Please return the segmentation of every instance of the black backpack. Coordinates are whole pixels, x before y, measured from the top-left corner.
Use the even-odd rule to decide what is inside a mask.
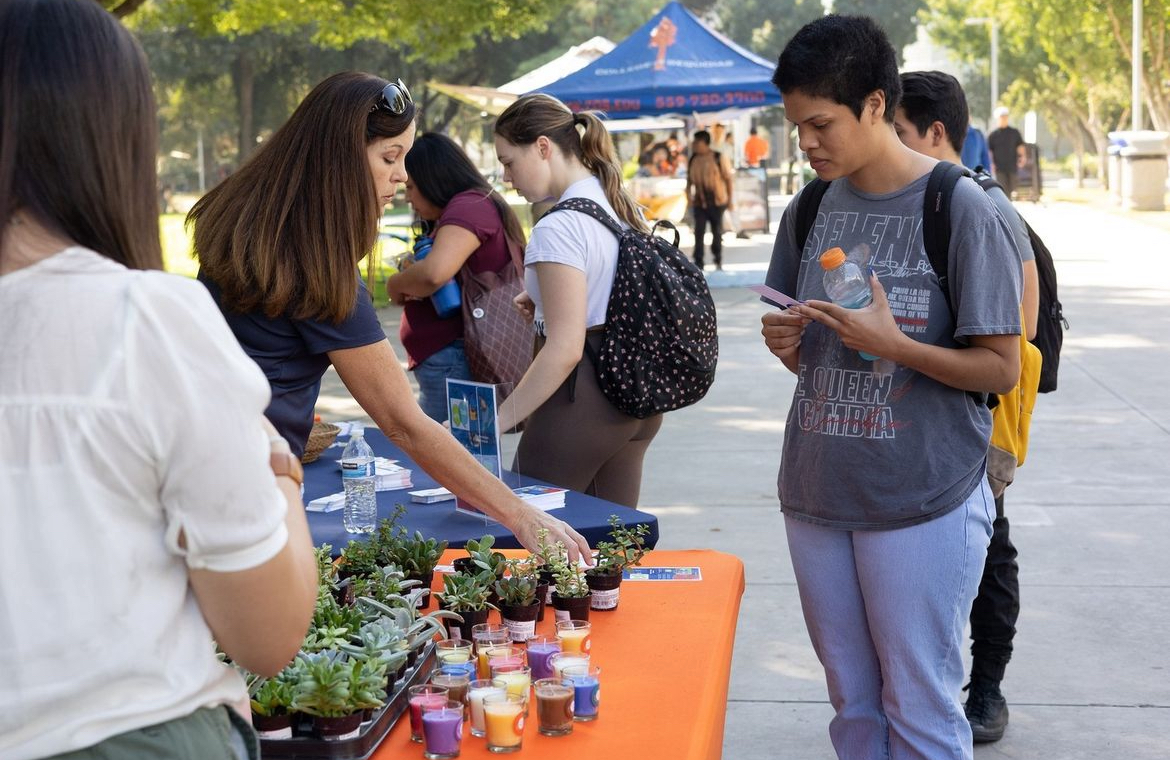
[[[585,349],[595,367],[598,383],[604,395],[621,413],[641,419],[699,402],[713,382],[718,355],[718,344],[715,306],[703,274],[678,248],[678,231],[668,222],[657,223],[674,231],[674,244],[654,234],[623,228],[600,205],[587,198],[572,198],[555,205],[550,212],[569,210],[585,214],[604,224],[619,240],[617,265],[607,309],[605,330],[601,345],[596,353],[587,340]]]
[[[972,176],[985,191],[1000,185],[979,168],[973,176],[966,168],[947,162],[939,162],[932,171],[924,197],[922,234],[925,251],[938,279],[949,308],[954,313],[947,273],[950,233],[950,198],[955,185],[962,176]],[[1031,341],[1041,352],[1043,361],[1038,392],[1045,393],[1055,390],[1064,330],[1069,328],[1058,299],[1055,266],[1050,250],[1022,217],[1037,263],[1039,287],[1039,305],[1036,337]],[[820,203],[829,186],[828,182],[814,178],[802,192],[796,212],[796,235],[798,247],[801,251],[815,223]]]

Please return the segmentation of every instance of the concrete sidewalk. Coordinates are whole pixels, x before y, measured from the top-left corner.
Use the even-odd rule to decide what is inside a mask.
[[[1041,397],[1035,414],[1029,456],[1005,498],[1021,563],[1022,607],[1016,653],[1003,688],[1011,709],[1011,723],[1002,742],[977,748],[975,757],[1050,760],[1166,760],[1170,755],[1170,551],[1170,403],[1164,386],[1170,357],[1170,214],[1125,214],[1097,204],[1020,205],[1056,256],[1065,313],[1073,327],[1066,335],[1058,392]],[[641,506],[660,517],[661,548],[709,547],[740,556],[748,573],[732,667],[724,756],[730,760],[816,760],[834,757],[826,730],[831,717],[822,672],[806,637],[774,490],[780,447],[794,379],[762,346],[759,318],[765,308],[751,292],[735,287],[714,289],[720,316],[721,358],[716,384],[700,405],[670,414],[647,456]],[[712,285],[760,282],[771,248],[770,235],[725,242],[724,273],[711,273]],[[360,414],[333,377],[322,394],[322,409],[342,417]],[[387,334],[397,335],[397,311],[385,311]]]

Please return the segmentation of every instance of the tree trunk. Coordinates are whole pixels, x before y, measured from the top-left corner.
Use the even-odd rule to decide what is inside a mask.
[[[236,88],[239,122],[237,166],[241,165],[250,155],[255,146],[254,125],[254,99],[255,65],[251,52],[247,48],[247,41],[243,40],[233,68],[233,81]]]

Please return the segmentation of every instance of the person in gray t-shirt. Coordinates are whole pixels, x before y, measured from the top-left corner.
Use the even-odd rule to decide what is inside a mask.
[[[1017,551],[1010,538],[1010,525],[1004,510],[1004,494],[1001,490],[995,498],[996,517],[981,580],[970,618],[972,665],[965,712],[972,728],[975,743],[992,742],[1001,739],[1008,723],[1009,712],[1000,688],[1012,651],[1020,605]],[[903,96],[896,110],[895,129],[902,141],[914,150],[937,159],[957,163],[969,117],[965,95],[959,82],[951,75],[936,71],[902,73]],[[986,191],[1012,231],[1023,269],[1023,318],[1028,339],[1035,337],[1039,297],[1038,278],[1034,253],[1023,221],[1002,189],[992,185]]]
[[[1005,393],[1015,385],[1019,374],[1020,264],[1008,227],[985,193],[970,179],[959,180],[951,199],[952,233],[948,260],[952,313],[924,250],[921,233],[925,188],[935,161],[902,145],[892,124],[901,91],[895,56],[883,31],[868,17],[827,16],[803,27],[783,49],[774,77],[813,171],[830,183],[803,249],[796,244],[796,197],[782,219],[766,282],[804,303],[763,317],[765,346],[799,378],[786,425],[778,488],[792,561],[809,635],[825,669],[831,702],[837,711],[829,732],[840,757],[972,757],[971,731],[957,698],[964,674],[960,651],[965,621],[982,571],[994,511],[985,471],[991,414],[970,392]],[[827,303],[818,256],[836,246],[872,273],[873,303],[859,310]],[[866,361],[858,351],[883,358]]]

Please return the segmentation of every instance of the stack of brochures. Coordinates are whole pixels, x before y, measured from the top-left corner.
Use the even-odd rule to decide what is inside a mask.
[[[530,485],[513,489],[514,493],[526,502],[539,509],[547,511],[565,506],[565,499],[566,489],[553,486],[537,485]]]
[[[425,489],[409,492],[413,502],[418,503],[428,504],[451,500],[455,498],[453,494],[446,488],[438,487],[440,488]]]
[[[379,457],[375,459],[375,491],[382,491],[395,490],[412,487],[411,470],[402,467],[394,460]]]

